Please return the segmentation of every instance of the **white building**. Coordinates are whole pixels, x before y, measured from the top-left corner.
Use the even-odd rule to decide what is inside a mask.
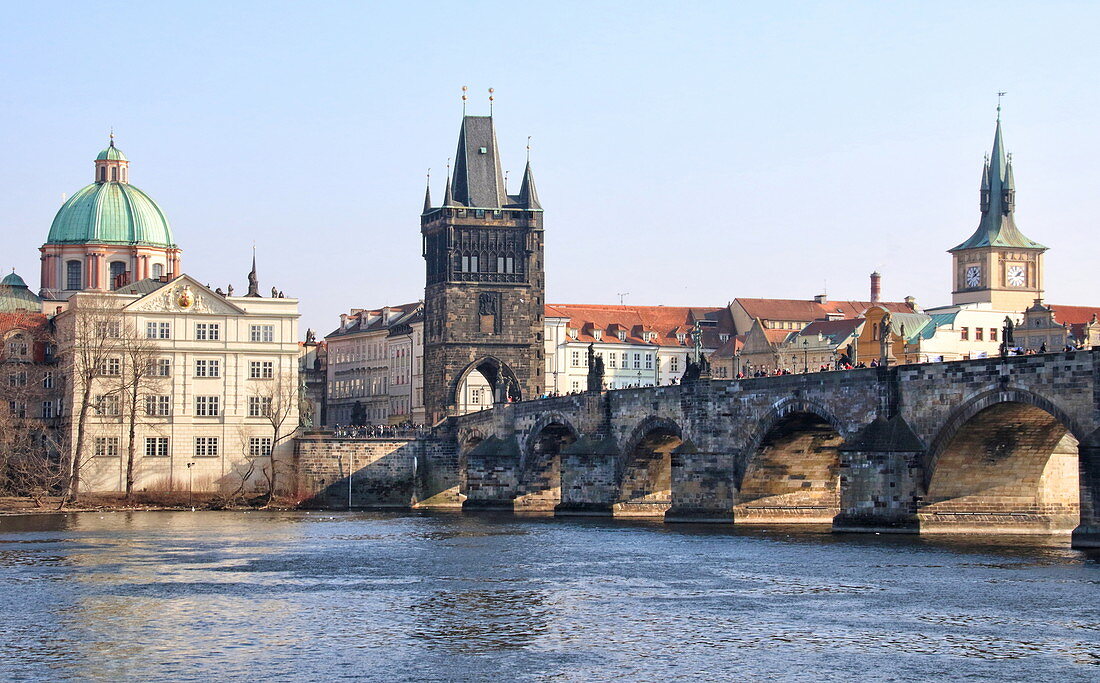
[[[354,309],[348,314],[342,314],[340,326],[326,337],[328,378],[327,421],[328,425],[423,423],[425,418],[423,400],[423,302],[414,303],[371,309]]]
[[[61,356],[68,375],[66,405],[71,406],[70,441],[75,445],[84,385],[83,370],[91,360],[99,365],[92,383],[80,473],[82,492],[124,492],[128,457],[131,364],[146,363],[148,368],[139,386],[134,425],[136,439],[134,491],[236,491],[247,477],[246,491],[260,487],[271,454],[285,464],[294,450],[289,437],[298,428],[298,300],[288,298],[232,297],[216,294],[188,275],[173,278],[141,280],[113,292],[75,292],[67,309],[56,317]],[[289,469],[282,465],[279,475],[289,482]]]
[[[574,304],[555,304],[545,306],[545,329],[546,385],[548,394],[566,394],[587,389],[588,367],[587,352],[590,344],[604,362],[604,389],[617,389],[636,386],[660,386],[678,382],[684,373],[689,355],[693,349],[691,335],[697,321],[701,330],[703,352],[708,356],[732,337],[732,321],[727,307],[687,307]]]

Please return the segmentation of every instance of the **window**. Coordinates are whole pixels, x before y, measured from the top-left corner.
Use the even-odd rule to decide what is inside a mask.
[[[481,400],[481,390],[476,389],[471,392],[471,404],[480,404]]]
[[[678,357],[672,356],[670,359],[670,371],[674,373],[678,371]]]
[[[170,323],[166,322],[147,322],[146,327],[146,339],[170,339]]]
[[[249,339],[253,342],[274,342],[274,325],[250,325],[249,332]]]
[[[593,338],[597,341],[601,341],[602,339],[602,330],[594,330],[593,333]]]
[[[617,355],[613,352],[609,354],[608,365],[609,368],[616,368],[617,364]]]
[[[121,338],[121,325],[119,321],[102,321],[97,323],[96,328],[96,334],[101,337],[108,338]]]
[[[113,287],[116,286],[119,277],[125,275],[127,268],[126,263],[119,261],[110,262],[110,276],[111,280],[109,284]]]
[[[150,361],[150,365],[149,374],[153,376],[162,377],[168,377],[171,373],[171,360],[166,358],[162,358],[160,359],[154,359]]]
[[[28,375],[26,371],[23,371],[9,374],[8,381],[9,386],[16,387],[26,386],[28,382]]]
[[[163,277],[164,273],[164,268],[163,264],[153,264],[152,273],[153,278],[159,279]]]
[[[94,457],[118,457],[120,453],[119,441],[119,437],[96,437],[94,444]]]
[[[572,389],[575,391],[579,390],[580,384],[579,386],[579,381],[574,380],[576,381],[572,381]]]
[[[195,437],[195,442],[194,453],[195,457],[217,457],[219,442],[218,437]]]
[[[83,289],[82,282],[82,262],[78,260],[72,260],[67,262],[66,267],[66,289],[71,290],[79,290]]]
[[[580,366],[581,364],[580,356],[580,352],[575,350],[571,352],[572,366]]]
[[[145,437],[145,457],[167,457],[169,453],[169,441],[168,437]]]
[[[120,414],[119,405],[119,397],[116,395],[98,395],[94,397],[93,406],[95,414],[99,416],[117,416]]]
[[[250,396],[248,399],[248,417],[265,417],[271,413],[272,405],[272,397]]]
[[[26,418],[26,404],[27,403],[13,400],[8,402],[10,414],[14,417],[21,418]]]
[[[645,369],[653,369],[653,355],[647,353],[645,357]]]
[[[170,415],[170,397],[165,395],[149,395],[145,397],[145,408],[147,416],[165,417]]]
[[[121,374],[121,359],[118,357],[109,357],[101,360],[99,371],[99,375],[113,376],[117,376]]]
[[[272,438],[268,437],[251,437],[249,440],[249,453],[251,457],[265,457],[270,455],[272,450]]]
[[[497,257],[497,272],[502,273],[515,273],[514,258],[512,257],[502,257]]]
[[[975,335],[975,341],[983,341],[983,335],[984,329],[979,327],[974,329]]]
[[[53,373],[48,371],[44,373],[42,380],[42,385],[44,389],[52,389],[54,385]]]
[[[205,377],[215,378],[220,376],[220,360],[214,359],[197,359],[195,362],[195,371],[194,376],[198,378]]]
[[[634,369],[641,369],[641,353],[634,353]]]
[[[989,328],[989,341],[998,341],[998,330],[995,328]]]
[[[203,416],[214,417],[220,414],[220,396],[195,396],[195,416]]]
[[[196,323],[195,339],[201,341],[215,341],[220,340],[220,324],[216,323]]]
[[[273,378],[273,361],[249,361],[249,379],[269,379]]]
[[[44,401],[42,404],[42,418],[49,419],[54,417],[54,403],[51,401]]]
[[[961,331],[960,340],[969,340],[969,327],[962,327]]]

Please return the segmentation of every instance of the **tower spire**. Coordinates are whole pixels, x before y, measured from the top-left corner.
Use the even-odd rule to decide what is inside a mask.
[[[446,176],[445,193],[443,207],[449,207],[454,206],[450,159],[448,159]]]
[[[421,213],[425,214],[431,211],[432,207],[431,203],[430,190],[430,186],[431,170],[429,167],[427,174],[427,179],[424,203],[423,212]]]

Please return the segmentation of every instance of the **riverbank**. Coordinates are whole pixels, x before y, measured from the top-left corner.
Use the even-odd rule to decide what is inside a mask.
[[[129,501],[122,495],[95,494],[82,496],[60,508],[61,497],[45,497],[38,501],[23,497],[0,497],[0,516],[17,515],[104,511],[182,511],[193,510],[214,511],[255,510],[264,508],[262,499],[253,500],[243,499],[228,504],[222,497],[196,494],[190,498],[187,494],[145,493],[135,493]],[[276,501],[269,509],[296,509],[292,503]]]

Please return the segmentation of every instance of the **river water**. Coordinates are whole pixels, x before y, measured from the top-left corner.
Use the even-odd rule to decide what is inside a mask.
[[[371,679],[376,680],[766,680],[912,680],[938,676],[1056,681],[1100,679],[1100,554],[1071,550],[1066,539],[999,538],[985,541],[866,535],[831,535],[820,530],[749,530],[710,526],[461,514],[252,512],[113,512],[0,518],[0,679],[73,680]]]

